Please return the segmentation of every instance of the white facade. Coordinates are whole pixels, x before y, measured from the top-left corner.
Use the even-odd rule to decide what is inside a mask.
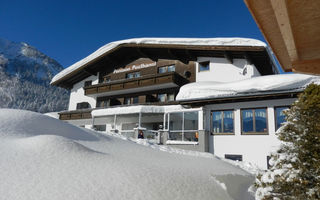
[[[98,84],[98,77],[100,76],[96,75],[98,76],[91,76],[73,85],[73,87],[71,90],[69,102],[69,106],[68,110],[76,110],[77,106],[77,104],[83,102],[87,102],[90,104],[91,108],[95,108],[96,106],[96,99],[92,97],[87,96],[84,94],[84,90],[83,88],[86,81],[92,81],[92,84]]]
[[[263,169],[267,169],[267,158],[272,151],[276,150],[280,143],[275,134],[275,121],[274,106],[288,106],[292,104],[294,100],[292,97],[291,99],[269,100],[232,103],[218,104],[210,104],[205,106],[199,110],[198,121],[198,131],[202,131],[211,132],[211,111],[227,110],[234,109],[234,134],[230,135],[210,135],[208,143],[209,147],[209,152],[224,158],[226,154],[235,155],[241,155],[244,162],[254,163]],[[196,82],[211,81],[220,82],[224,83],[253,78],[260,75],[255,66],[247,63],[246,59],[234,59],[232,64],[225,58],[199,57],[196,64]],[[148,130],[153,130],[153,125],[166,121],[165,117],[166,113],[171,113],[173,112],[164,111],[154,115],[142,113],[142,115],[136,112],[121,114],[108,114],[106,109],[106,115],[94,116],[92,120],[86,119],[86,127],[92,127],[89,124],[97,126],[105,126],[104,130],[109,131],[118,131],[124,135],[130,136],[134,134],[134,129],[138,123],[142,127]],[[246,108],[267,108],[267,134],[263,135],[243,135],[241,129],[241,109]],[[85,96],[83,87],[86,81],[92,81],[92,84],[98,84],[98,75],[96,76],[91,76],[75,84],[71,91],[70,97],[69,110],[76,110],[78,103],[88,102],[92,108],[96,108],[96,97]],[[209,69],[206,71],[199,71],[199,62],[204,62],[209,60]],[[195,145],[194,141],[189,142],[182,139],[183,144],[188,146]],[[189,109],[184,109],[179,112],[185,111]],[[73,123],[71,119],[69,123]]]
[[[280,143],[275,134],[276,130],[275,125],[275,116],[274,107],[283,106],[289,106],[293,103],[295,99],[291,98],[289,99],[271,100],[243,102],[220,104],[205,105],[205,129],[211,132],[211,111],[234,110],[234,134],[230,135],[210,135],[209,140],[209,152],[224,158],[226,154],[237,155],[242,155],[243,161],[253,163],[259,166],[260,168],[265,169],[267,168],[267,156],[270,156],[271,152],[276,150]],[[246,108],[267,108],[267,135],[260,134],[252,135],[246,135],[242,134],[241,127],[241,110]]]
[[[226,58],[208,57],[198,57],[196,65],[196,82],[208,81],[225,82],[229,82],[241,80],[246,79],[257,76],[260,76],[260,74],[256,68],[253,64],[249,64],[247,60],[245,59],[233,59],[233,63],[230,63]],[[209,70],[200,71],[199,68],[199,62],[203,62],[207,61],[210,61]]]

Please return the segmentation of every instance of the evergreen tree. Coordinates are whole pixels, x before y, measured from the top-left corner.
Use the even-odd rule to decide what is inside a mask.
[[[260,199],[267,200],[271,199],[298,200],[304,200],[309,199],[311,200],[320,199],[320,85],[310,84],[303,93],[299,95],[298,101],[296,101],[290,109],[285,112],[287,121],[277,132],[278,137],[282,142],[282,144],[277,152],[271,156],[271,161],[272,167],[263,174],[258,175],[255,184],[257,188],[256,195],[256,199]]]

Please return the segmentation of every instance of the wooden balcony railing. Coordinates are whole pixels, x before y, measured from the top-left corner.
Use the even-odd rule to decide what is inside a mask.
[[[147,76],[144,76],[136,78],[122,80],[109,82],[110,83],[102,83],[94,85],[84,87],[85,93],[85,95],[89,95],[107,92],[115,91],[119,90],[135,88],[139,87],[143,87],[162,84],[171,83],[175,84],[179,86],[180,86],[187,83],[188,81],[187,79],[183,77],[179,74],[175,72],[169,72],[167,73],[159,74]]]
[[[69,111],[61,113],[59,113],[59,119],[62,120],[70,120],[87,119],[91,119],[91,109],[89,110],[81,110]]]

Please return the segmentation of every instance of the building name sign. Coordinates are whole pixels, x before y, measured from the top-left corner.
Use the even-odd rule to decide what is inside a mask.
[[[151,67],[156,66],[156,62],[154,62],[152,63],[144,64],[134,65],[124,68],[120,69],[116,69],[112,72],[115,73],[119,73],[126,72],[128,71],[141,69]]]

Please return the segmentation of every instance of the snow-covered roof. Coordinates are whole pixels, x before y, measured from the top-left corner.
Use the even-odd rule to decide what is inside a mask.
[[[132,106],[120,107],[101,109],[97,110],[93,110],[91,113],[93,117],[105,116],[125,114],[142,113],[163,113],[172,111],[176,111],[183,110],[183,107],[180,105],[159,106],[144,105],[140,105],[138,106]]]
[[[130,39],[117,41],[109,43],[103,46],[88,56],[77,62],[67,68],[63,70],[52,78],[51,84],[79,69],[85,66],[109,52],[121,45],[126,44],[144,44],[153,45],[151,44],[158,45],[174,45],[197,46],[239,46],[266,47],[266,44],[263,42],[255,39],[243,38],[133,38],[135,39]]]
[[[236,81],[227,83],[215,82],[197,82],[188,84],[181,87],[179,92],[176,98],[177,101],[182,101],[203,100],[220,98],[233,97],[249,96],[253,95],[266,94],[281,93],[297,91],[296,92],[302,91],[305,87],[311,83],[320,84],[320,76],[315,76],[300,74],[280,74],[278,75],[272,75],[256,77],[244,80]]]

